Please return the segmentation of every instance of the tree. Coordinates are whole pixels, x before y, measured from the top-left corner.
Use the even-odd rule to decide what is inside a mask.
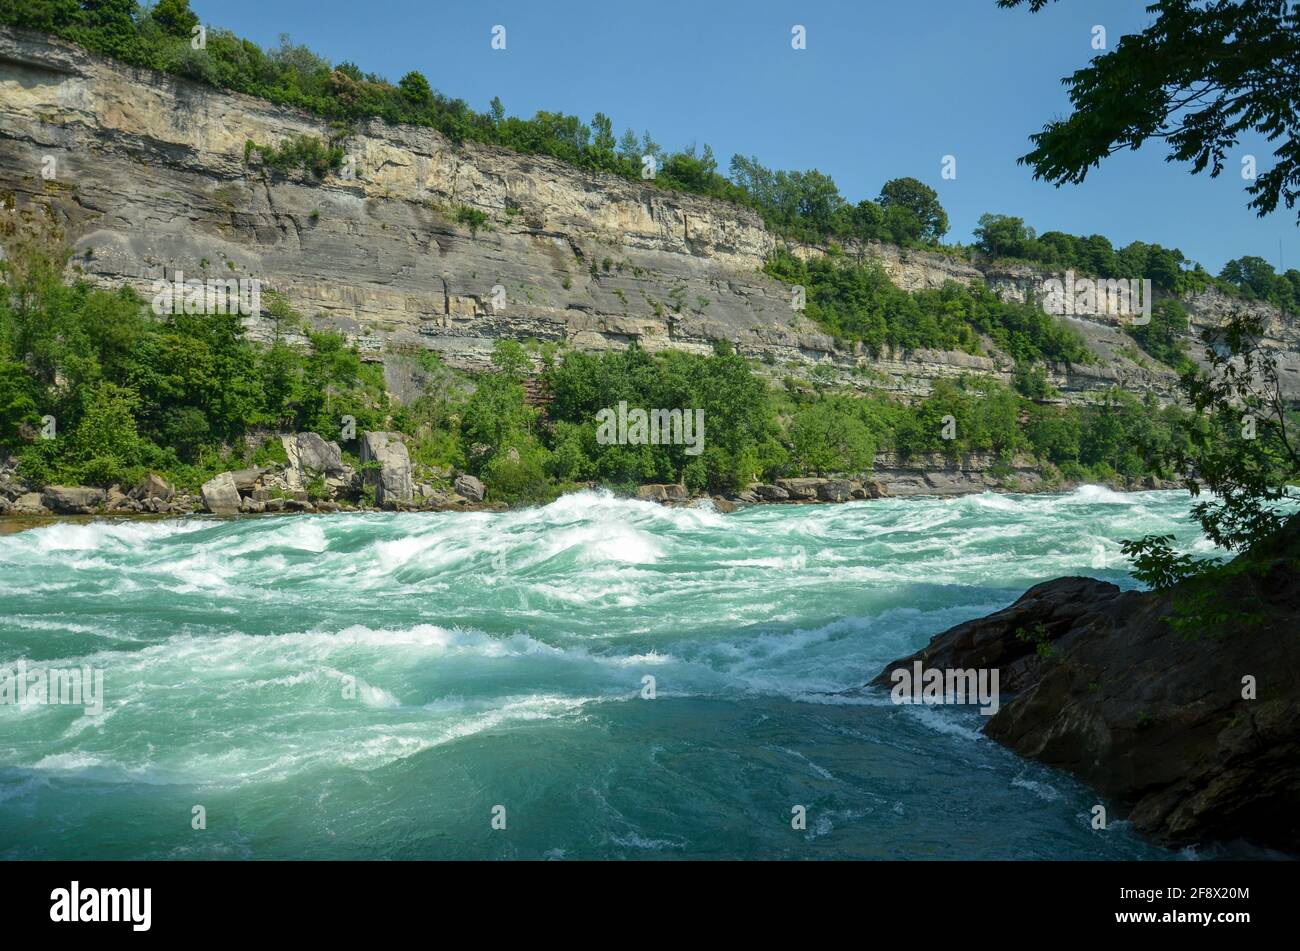
[[[189,0],[159,0],[151,12],[152,19],[170,36],[190,38],[193,28],[199,24],[199,17],[190,9]]]
[[[1219,275],[1220,279],[1227,281],[1240,288],[1250,297],[1260,299],[1268,299],[1273,291],[1276,275],[1273,267],[1265,260],[1257,256],[1245,256],[1226,262]]]
[[[880,203],[888,215],[890,208],[902,209],[914,217],[919,227],[918,236],[921,241],[936,242],[948,231],[949,224],[947,215],[939,201],[936,191],[915,178],[906,177],[889,181],[881,188]]]
[[[1074,111],[1065,119],[1051,121],[1030,138],[1036,147],[1018,161],[1033,167],[1035,177],[1058,184],[1083,182],[1089,170],[1118,150],[1140,148],[1149,138],[1166,140],[1169,161],[1190,162],[1194,175],[1207,169],[1217,178],[1245,132],[1252,131],[1275,143],[1273,167],[1259,173],[1246,190],[1253,196],[1247,205],[1263,217],[1283,201],[1291,209],[1300,195],[1300,112],[1295,99],[1300,76],[1300,6],[1283,0],[1157,0],[1148,8],[1155,21],[1140,33],[1122,37],[1115,47],[1065,79]],[[1027,3],[1033,13],[1045,7],[1049,0],[998,0],[999,7],[1012,8]]]
[[[1022,218],[989,213],[985,213],[979,218],[977,227],[974,232],[977,246],[982,252],[993,257],[1011,257],[1026,258],[1031,257],[1031,246],[1035,239],[1034,229],[1027,226]]]
[[[403,98],[416,113],[421,114],[431,112],[434,104],[434,98],[432,90],[426,78],[417,71],[410,71],[403,76],[399,82],[398,87]]]
[[[1193,444],[1183,463],[1189,470],[1188,486],[1195,497],[1208,490],[1206,498],[1192,507],[1209,540],[1229,549],[1248,549],[1266,540],[1287,522],[1300,496],[1300,426],[1280,385],[1275,350],[1266,343],[1262,320],[1253,314],[1233,314],[1220,328],[1203,331],[1208,372],[1184,375],[1184,385],[1196,410],[1205,415],[1211,425],[1192,430]]]

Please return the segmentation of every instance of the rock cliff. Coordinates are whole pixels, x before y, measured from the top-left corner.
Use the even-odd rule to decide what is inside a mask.
[[[842,382],[921,396],[933,380],[971,372],[1009,378],[1006,357],[923,351],[871,357],[842,349],[791,307],[789,289],[759,270],[779,241],[753,212],[729,204],[577,169],[561,162],[484,145],[454,143],[428,129],[364,122],[345,141],[345,167],[319,181],[306,171],[280,172],[245,157],[245,143],[274,144],[299,133],[325,138],[331,131],[316,117],[250,97],[115,63],[46,35],[0,28],[0,197],[8,207],[52,206],[75,245],[74,267],[102,284],[128,283],[147,293],[155,279],[252,277],[285,294],[298,310],[353,337],[371,358],[385,360],[395,394],[405,389],[402,353],[421,348],[439,349],[455,366],[480,367],[499,336],[561,341],[582,349],[620,348],[634,341],[652,350],[671,347],[704,351],[721,339],[770,364],[773,377],[825,363]],[[1095,365],[1057,370],[1053,380],[1067,399],[1114,384],[1169,394],[1175,382],[1170,371],[1140,356],[1113,316],[1071,320],[1100,358]],[[1010,298],[1041,297],[1047,273],[1030,267],[974,265],[951,256],[872,244],[848,252],[879,260],[896,284],[909,289],[939,286],[944,280],[984,280]],[[1188,301],[1194,323],[1214,321],[1232,302],[1213,290]],[[1295,323],[1265,306],[1271,332],[1285,350],[1300,350]],[[1300,359],[1288,353],[1286,382],[1300,381]],[[487,216],[481,226],[462,223],[464,208]],[[253,319],[254,334],[268,330],[262,319]]]

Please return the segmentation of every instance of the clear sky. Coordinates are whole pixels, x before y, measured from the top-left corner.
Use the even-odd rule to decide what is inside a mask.
[[[648,130],[664,148],[710,144],[724,171],[732,153],[753,154],[771,168],[818,169],[832,176],[848,199],[874,198],[889,178],[912,175],[936,188],[952,222],[948,240],[968,241],[979,215],[987,211],[1018,215],[1039,230],[1106,234],[1118,247],[1137,238],[1179,248],[1215,272],[1229,259],[1252,253],[1284,267],[1300,267],[1300,230],[1294,209],[1259,219],[1247,207],[1239,155],[1253,153],[1261,170],[1272,166],[1271,149],[1261,140],[1246,140],[1217,181],[1165,161],[1162,141],[1111,157],[1081,185],[1057,187],[1036,180],[1014,160],[1029,150],[1028,135],[1069,109],[1061,79],[1090,60],[1093,25],[1104,25],[1110,43],[1148,23],[1144,0],[1062,0],[1037,14],[1000,8],[991,0],[468,0],[191,0],[200,18],[268,46],[284,33],[337,63],[346,59],[395,81],[411,68],[423,72],[435,88],[482,111],[496,94],[510,114],[530,116],[539,108],[576,114],[588,121],[597,110],[612,116],[616,129]],[[497,23],[506,27],[506,50],[491,49],[491,30]],[[791,49],[791,27],[806,26],[807,49]],[[956,157],[957,179],[940,178],[944,155]]]

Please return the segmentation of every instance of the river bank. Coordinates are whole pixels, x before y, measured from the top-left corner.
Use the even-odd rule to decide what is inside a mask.
[[[402,440],[395,433],[363,433],[360,468],[345,463],[340,447],[310,432],[281,436],[286,460],[220,473],[195,492],[179,490],[160,475],[151,473],[134,486],[34,486],[20,478],[15,459],[0,465],[0,520],[91,515],[112,517],[210,515],[315,514],[355,511],[507,511],[513,506],[491,499],[487,487],[472,474],[450,470],[416,472]],[[872,472],[859,476],[779,478],[770,483],[754,482],[738,493],[724,495],[697,494],[682,484],[644,484],[629,496],[670,506],[709,505],[724,514],[750,505],[832,503],[881,498],[950,497],[986,492],[1013,493],[1068,492],[1088,482],[1061,479],[1060,475],[1023,458],[1006,460],[989,453],[899,455],[879,452]],[[1131,479],[1116,477],[1102,484],[1116,492],[1184,488],[1180,483],[1148,476]],[[568,492],[599,487],[591,482],[567,486]]]

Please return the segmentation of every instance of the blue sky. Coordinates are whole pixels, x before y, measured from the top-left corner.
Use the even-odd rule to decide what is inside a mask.
[[[1060,79],[1088,62],[1093,25],[1105,26],[1110,43],[1146,24],[1145,0],[1063,0],[1038,14],[998,8],[993,0],[653,0],[475,0],[457,3],[434,0],[191,0],[201,19],[271,46],[283,32],[335,62],[346,60],[394,80],[413,68],[425,74],[434,87],[481,110],[498,94],[511,114],[528,116],[541,109],[575,113],[587,121],[599,110],[611,116],[619,133],[630,125],[668,148],[709,143],[724,169],[732,153],[753,154],[770,167],[820,170],[831,175],[849,200],[876,196],[887,179],[911,174],[936,188],[952,222],[948,240],[968,241],[980,213],[992,211],[1022,216],[1037,229],[1106,234],[1118,247],[1136,238],[1176,247],[1216,272],[1227,259],[1253,253],[1284,267],[1300,267],[1300,236],[1295,211],[1280,210],[1261,220],[1247,208],[1238,155],[1217,181],[1165,161],[1161,142],[1112,156],[1081,185],[1059,188],[1036,180],[1014,160],[1029,150],[1028,135],[1069,108]],[[1271,149],[1261,140],[1246,140],[1238,152],[1255,154],[1261,170],[1272,166]],[[789,44],[792,24],[807,27],[807,49],[795,52]],[[507,49],[491,50],[491,28],[506,26]],[[956,156],[957,179],[940,178],[942,156]]]

